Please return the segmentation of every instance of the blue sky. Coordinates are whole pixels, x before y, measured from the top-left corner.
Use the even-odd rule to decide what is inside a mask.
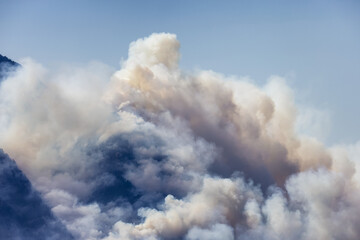
[[[290,86],[294,89],[297,103],[328,111],[331,117],[331,128],[325,142],[329,144],[338,143],[350,143],[360,139],[360,109],[359,105],[360,73],[360,1],[354,1],[189,1],[105,1],[76,1],[12,1],[0,0],[0,54],[5,55],[15,60],[29,56],[46,65],[68,62],[80,64],[96,60],[118,68],[121,58],[126,58],[129,43],[137,38],[144,37],[154,32],[169,32],[177,34],[181,44],[181,66],[188,71],[196,68],[209,69],[229,75],[249,76],[256,82],[263,84],[269,76],[275,74],[286,77]]]

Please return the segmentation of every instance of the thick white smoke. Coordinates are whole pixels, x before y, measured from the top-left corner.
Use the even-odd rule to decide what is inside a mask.
[[[327,148],[315,138],[297,135],[295,129],[298,115],[291,90],[282,77],[272,76],[264,87],[255,86],[250,80],[225,76],[211,71],[185,72],[178,67],[180,45],[175,35],[161,33],[131,43],[128,58],[117,72],[97,62],[83,68],[70,67],[56,71],[50,71],[30,59],[22,61],[23,67],[14,75],[3,81],[0,86],[0,145],[18,164],[51,207],[53,212],[66,226],[76,239],[270,239],[360,239],[360,161],[360,144]]]

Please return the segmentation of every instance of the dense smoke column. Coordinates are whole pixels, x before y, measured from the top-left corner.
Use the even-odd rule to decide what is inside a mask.
[[[228,77],[212,71],[183,72],[178,65],[180,45],[174,34],[161,33],[130,43],[128,60],[123,61],[119,72],[99,63],[92,63],[82,68],[70,67],[52,71],[29,59],[22,61],[22,68],[0,84],[0,143],[31,181],[53,213],[76,239],[257,239],[359,239],[360,194],[359,145],[326,147],[314,137],[300,135],[295,131],[298,114],[292,91],[282,77],[270,76],[268,83],[261,87],[255,85],[247,78]]]

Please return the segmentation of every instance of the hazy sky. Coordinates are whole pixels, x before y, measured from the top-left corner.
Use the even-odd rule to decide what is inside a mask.
[[[228,75],[248,76],[261,85],[270,76],[276,74],[287,78],[290,86],[295,90],[296,100],[299,104],[326,111],[324,115],[330,116],[331,124],[329,130],[324,122],[325,142],[329,144],[354,142],[360,139],[360,109],[359,105],[360,73],[360,1],[270,1],[213,1],[12,1],[0,0],[0,54],[16,60],[29,56],[47,66],[66,62],[82,64],[94,60],[100,61],[119,69],[120,59],[126,58],[129,43],[141,37],[145,37],[154,32],[170,32],[176,34],[181,44],[181,66],[188,71],[198,68],[209,69]],[[321,121],[314,124],[322,125]]]
[[[8,0],[0,0],[0,53],[23,64],[18,73],[0,81],[0,213],[0,236],[7,239],[99,240],[132,239],[204,239],[223,240],[246,239],[297,239],[301,240],[360,239],[360,107],[360,1],[335,0],[213,1],[162,1]]]

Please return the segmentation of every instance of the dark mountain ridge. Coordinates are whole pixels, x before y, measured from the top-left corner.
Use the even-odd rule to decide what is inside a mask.
[[[32,186],[30,182],[27,178],[17,166],[15,162],[6,154],[0,148],[0,239],[39,240],[45,240],[49,239],[56,240],[68,240],[73,238],[68,232],[64,225],[54,216],[49,208],[42,199],[40,195]]]
[[[17,69],[16,68],[21,66],[20,64],[8,58],[7,57],[0,54],[0,81],[7,76],[9,76],[7,75],[12,72]]]

